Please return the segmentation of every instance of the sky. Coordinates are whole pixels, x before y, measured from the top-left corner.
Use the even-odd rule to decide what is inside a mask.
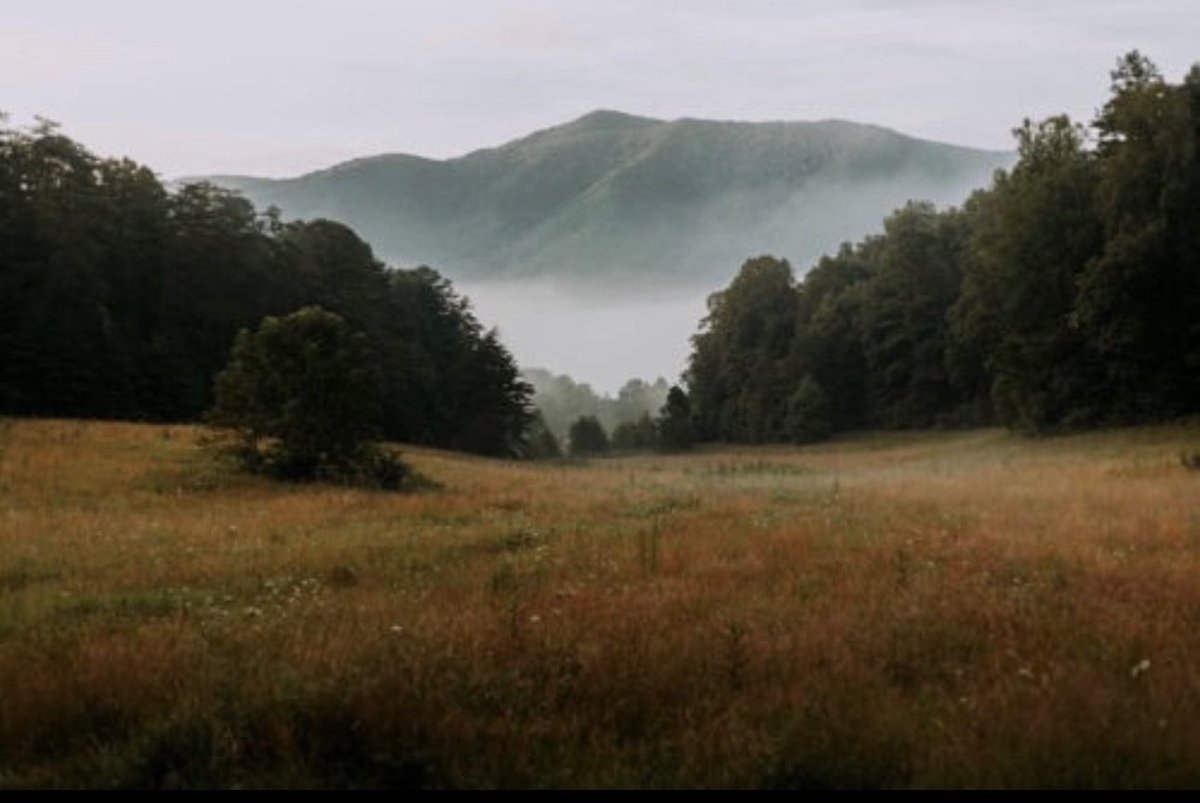
[[[0,0],[0,107],[19,125],[41,114],[102,156],[130,156],[167,178],[224,172],[287,177],[367,154],[398,151],[442,159],[497,144],[604,107],[665,119],[807,120],[837,118],[884,125],[916,136],[985,148],[1010,149],[1010,130],[1024,118],[1066,112],[1086,122],[1106,98],[1107,74],[1120,54],[1137,47],[1175,81],[1200,57],[1200,3],[1195,0],[936,0],[811,2],[804,0],[432,0],[104,0]]]

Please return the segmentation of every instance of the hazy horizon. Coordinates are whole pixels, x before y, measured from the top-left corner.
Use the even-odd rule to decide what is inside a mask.
[[[909,136],[995,151],[1012,150],[1011,129],[1023,120],[1064,113],[1088,122],[1108,95],[1107,76],[1121,54],[1137,48],[1175,80],[1199,58],[1200,5],[1182,0],[1070,0],[1054,3],[923,0],[898,6],[881,0],[723,3],[615,0],[606,4],[528,0],[499,4],[473,0],[391,2],[316,0],[298,5],[281,0],[184,2],[45,0],[8,7],[0,34],[0,108],[17,126],[43,115],[99,155],[132,158],[168,178],[201,175],[295,176],[363,156],[398,152],[442,160],[498,145],[603,108],[649,117],[752,121],[850,120],[889,128]],[[462,280],[450,266],[434,264],[472,298],[483,324],[496,325],[521,364],[566,373],[609,394],[629,377],[678,379],[709,288],[684,287],[653,302],[635,300],[619,306],[542,286],[522,288]],[[812,254],[780,253],[802,275]]]
[[[708,293],[694,286],[671,297],[656,296],[642,300],[591,295],[539,281],[455,282],[456,289],[470,299],[477,318],[488,328],[496,327],[522,369],[538,368],[571,376],[575,381],[588,384],[597,394],[613,396],[627,380],[637,378],[652,382],[661,377],[671,384],[678,382],[690,349],[689,337],[696,332],[705,313]]]
[[[496,4],[472,0],[440,2],[255,2],[157,3],[123,0],[102,4],[47,0],[8,8],[0,39],[0,106],[19,124],[41,114],[101,154],[132,157],[168,177],[211,174],[292,176],[365,155],[399,152],[440,159],[490,147],[603,107],[666,120],[685,117],[745,121],[843,119],[880,125],[920,138],[993,150],[1011,149],[1010,130],[1022,120],[1066,112],[1085,122],[1105,100],[1107,72],[1121,53],[1138,47],[1171,76],[1180,76],[1197,57],[1194,32],[1200,28],[1200,6],[1180,0],[1035,3],[855,2],[666,3],[623,0],[602,5],[541,0]]]

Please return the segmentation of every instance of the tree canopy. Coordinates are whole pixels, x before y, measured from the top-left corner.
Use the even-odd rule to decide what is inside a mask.
[[[909,428],[992,422],[1029,432],[1159,420],[1200,411],[1200,67],[1193,68],[1181,84],[1169,84],[1148,59],[1134,51],[1120,59],[1112,75],[1112,96],[1089,128],[1060,116],[1016,128],[1017,162],[958,209],[941,210],[913,201],[887,218],[882,231],[823,259],[798,283],[785,261],[763,256],[747,261],[729,287],[710,298],[709,313],[695,338],[686,376],[694,419],[701,439],[752,442],[806,440],[857,427]]]
[[[571,426],[569,432],[569,451],[572,456],[589,456],[607,454],[611,448],[608,436],[600,422],[593,416],[581,416]]]
[[[352,229],[330,220],[283,222],[275,210],[258,211],[239,195],[202,182],[168,190],[148,169],[127,160],[100,159],[48,122],[23,131],[0,123],[0,407],[0,414],[93,417],[162,421],[196,421],[214,402],[214,376],[225,365],[238,330],[317,304],[360,333],[380,390],[378,428],[386,438],[499,455],[517,455],[525,439],[531,390],[520,378],[512,358],[494,333],[485,332],[449,282],[431,269],[396,270],[383,265]]]
[[[302,309],[283,318],[267,317],[255,331],[241,330],[235,341],[227,367],[217,376],[215,404],[206,416],[208,423],[231,434],[227,449],[248,468],[292,479],[324,479],[367,482],[396,488],[404,474],[402,465],[374,447],[381,411],[378,376],[369,355],[365,335],[353,332],[341,317],[315,306]]]

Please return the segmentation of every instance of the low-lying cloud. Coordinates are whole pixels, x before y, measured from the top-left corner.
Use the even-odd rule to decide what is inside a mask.
[[[690,349],[690,341],[706,311],[707,292],[694,287],[673,295],[657,295],[645,298],[587,294],[577,290],[560,288],[546,281],[474,282],[455,284],[471,301],[477,316],[486,327],[498,326],[502,338],[521,366],[544,368],[592,385],[596,392],[614,394],[626,380],[636,377],[653,380],[659,377],[675,383],[684,369]]]

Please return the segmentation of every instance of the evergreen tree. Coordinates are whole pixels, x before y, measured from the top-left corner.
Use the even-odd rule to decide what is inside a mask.
[[[660,449],[667,452],[681,452],[691,450],[694,441],[693,416],[690,402],[686,393],[679,386],[672,386],[668,392],[667,401],[660,412],[658,420],[659,442]]]
[[[607,454],[610,448],[608,436],[600,422],[594,416],[582,416],[571,425],[569,435],[569,444],[570,454],[574,456],[593,456]]]

